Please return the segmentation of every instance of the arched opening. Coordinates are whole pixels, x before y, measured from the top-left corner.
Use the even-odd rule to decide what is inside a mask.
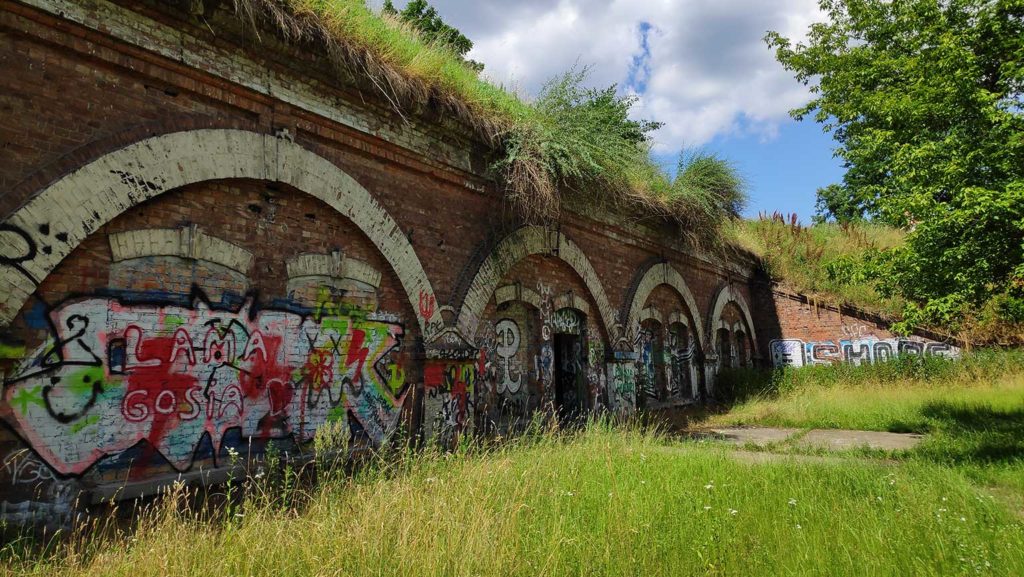
[[[588,409],[586,390],[586,340],[587,336],[585,316],[578,310],[571,308],[562,308],[554,312],[552,324],[552,339],[554,374],[554,405],[561,421],[567,422],[579,417]]]
[[[51,336],[6,374],[4,417],[32,449],[61,474],[84,475],[100,460],[146,476],[186,470],[208,457],[214,466],[226,447],[285,438],[307,441],[326,423],[335,423],[371,443],[381,443],[397,428],[418,368],[402,364],[403,339],[417,337],[425,315],[412,304],[414,295],[433,302],[433,291],[407,238],[391,217],[358,183],[329,161],[289,141],[238,130],[200,130],[156,136],[107,154],[47,186],[3,222],[0,232],[48,249],[16,258],[18,266],[0,266],[0,322],[38,336],[44,326]],[[39,313],[25,302],[33,294],[48,307]],[[68,218],[50,221],[58,204]],[[129,452],[147,446],[146,460]],[[259,300],[246,291],[260,289]]]
[[[722,327],[717,330],[715,342],[716,344],[716,353],[718,360],[718,369],[734,367],[736,363],[735,355],[735,350],[732,337],[728,328]]]
[[[669,324],[668,333],[667,359],[668,375],[668,393],[670,399],[687,400],[696,400],[699,396],[697,385],[698,381],[696,367],[694,341],[691,337],[689,327],[680,321]]]
[[[666,377],[665,351],[662,324],[651,317],[642,321],[636,336],[634,349],[638,356],[637,365],[637,388],[643,406],[654,404],[666,398],[667,394],[665,383]]]

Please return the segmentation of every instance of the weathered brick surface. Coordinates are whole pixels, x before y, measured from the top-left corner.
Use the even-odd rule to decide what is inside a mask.
[[[259,453],[270,440],[308,439],[324,422],[341,422],[366,443],[381,442],[400,423],[450,440],[469,430],[506,432],[538,410],[560,415],[688,402],[714,391],[710,382],[719,363],[718,330],[749,339],[749,362],[765,364],[770,340],[787,336],[803,316],[788,312],[756,278],[750,259],[698,254],[680,244],[673,227],[571,200],[559,224],[526,228],[494,183],[486,179],[483,147],[429,110],[406,121],[372,95],[330,80],[310,55],[274,43],[253,47],[229,28],[217,37],[165,7],[95,0],[0,0],[0,147],[0,334],[6,351],[23,351],[0,362],[6,384],[0,408],[0,457],[28,447],[34,468],[66,474],[76,489],[124,479],[141,482],[203,467],[223,466],[226,446]],[[39,484],[15,473],[5,480],[12,518],[40,513],[27,505]],[[45,505],[66,507],[69,488],[40,473],[35,479],[53,490]]]

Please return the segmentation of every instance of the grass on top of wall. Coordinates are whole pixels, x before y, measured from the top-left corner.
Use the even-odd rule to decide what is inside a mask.
[[[258,29],[274,29],[287,41],[324,49],[343,77],[368,79],[399,114],[410,115],[427,108],[438,108],[439,116],[460,119],[494,150],[492,169],[516,208],[531,222],[547,222],[558,217],[563,193],[583,194],[587,200],[677,222],[682,236],[709,248],[721,246],[720,227],[738,215],[745,198],[743,181],[730,163],[711,154],[680,154],[679,174],[674,180],[651,158],[649,133],[661,124],[631,119],[630,110],[637,100],[612,86],[605,89],[584,88],[588,68],[573,69],[551,80],[532,102],[487,80],[446,45],[426,42],[415,29],[392,16],[372,10],[364,0],[234,0],[235,14]]]
[[[738,221],[724,230],[734,243],[759,256],[771,278],[790,290],[807,295],[815,300],[835,305],[848,305],[889,316],[900,315],[907,301],[896,295],[882,295],[876,289],[876,282],[872,275],[872,259],[879,258],[884,250],[903,245],[906,232],[894,228],[868,222],[845,224],[826,223],[804,226],[798,222],[795,215],[786,216],[777,213],[756,219]]]
[[[133,534],[102,540],[88,533],[43,554],[26,552],[23,542],[8,543],[0,552],[0,570],[25,575],[100,576],[213,575],[744,575],[1020,575],[1024,570],[1024,524],[1009,511],[954,470],[922,462],[893,467],[866,461],[748,463],[735,459],[725,448],[671,441],[650,432],[597,425],[577,434],[548,434],[493,449],[409,456],[351,478],[337,476],[325,481],[299,508],[257,495],[221,520],[202,520],[168,506],[156,508]]]

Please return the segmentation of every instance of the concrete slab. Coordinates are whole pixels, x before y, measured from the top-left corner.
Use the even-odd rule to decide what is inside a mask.
[[[800,429],[756,427],[749,428],[726,428],[710,429],[706,431],[711,438],[722,440],[741,446],[751,444],[761,447],[783,442],[801,431]]]
[[[846,450],[866,447],[871,449],[890,450],[908,450],[913,448],[922,441],[924,435],[868,431],[850,430],[825,430],[815,429],[795,441],[795,446],[811,448],[821,448],[831,450]]]

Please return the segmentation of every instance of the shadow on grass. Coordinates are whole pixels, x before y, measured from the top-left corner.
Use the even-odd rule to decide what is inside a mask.
[[[933,434],[919,449],[919,454],[935,461],[959,464],[1001,464],[1013,462],[1024,462],[1024,408],[1000,410],[989,406],[972,406],[967,404],[938,401],[927,404],[922,410],[922,414],[930,421]]]

